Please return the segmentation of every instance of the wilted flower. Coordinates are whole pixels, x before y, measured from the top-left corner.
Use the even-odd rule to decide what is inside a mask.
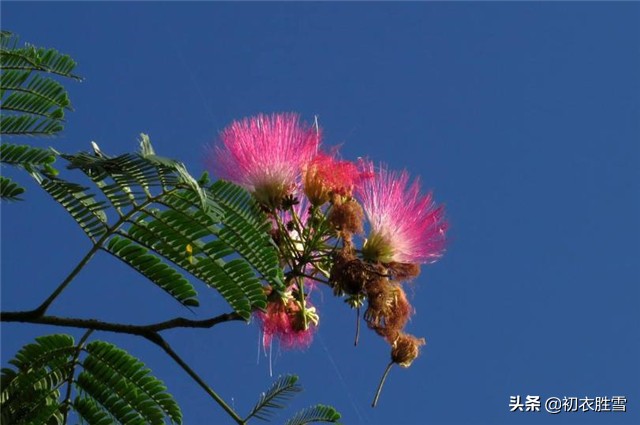
[[[424,338],[417,338],[409,334],[401,333],[395,341],[393,342],[391,355],[393,364],[394,362],[405,368],[409,367],[418,356],[420,352],[420,346],[424,345],[426,342]]]
[[[390,171],[382,165],[373,179],[365,180],[358,192],[363,203],[365,213],[370,224],[370,233],[363,247],[363,255],[370,261],[409,263],[428,263],[436,260],[443,254],[447,224],[444,218],[444,207],[435,205],[431,193],[424,196],[420,194],[420,183],[416,180],[409,186],[409,174],[405,171],[398,173]],[[366,165],[372,173],[375,169],[371,162]]]
[[[219,176],[238,184],[253,192],[258,201],[269,207],[279,207],[284,197],[292,193],[303,169],[316,153],[320,142],[320,135],[318,129],[301,123],[297,114],[283,113],[282,114],[262,115],[233,122],[220,133],[221,146],[216,146],[212,166]]]
[[[407,299],[405,292],[400,285],[390,283],[385,277],[368,283],[366,287],[368,302],[368,307],[365,313],[365,319],[369,327],[381,336],[391,343],[396,339],[401,331],[407,323],[413,310]]]

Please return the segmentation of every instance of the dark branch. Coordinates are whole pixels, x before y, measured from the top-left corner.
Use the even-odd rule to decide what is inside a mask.
[[[169,329],[180,328],[210,328],[220,323],[231,321],[237,321],[244,320],[241,316],[236,313],[228,313],[202,320],[192,320],[180,317],[166,321],[148,325],[138,325],[122,324],[106,322],[94,319],[87,319],[69,318],[53,316],[40,316],[37,311],[9,312],[0,312],[0,322],[18,322],[49,325],[65,327],[70,327],[136,335],[142,336],[148,338],[153,338],[152,334]]]

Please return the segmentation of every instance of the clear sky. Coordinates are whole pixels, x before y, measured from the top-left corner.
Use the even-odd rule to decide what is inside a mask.
[[[309,121],[318,114],[327,145],[341,144],[345,158],[366,156],[421,176],[425,187],[433,189],[437,200],[446,204],[451,225],[449,249],[441,261],[424,269],[409,291],[416,313],[407,330],[428,340],[422,355],[409,370],[393,369],[376,410],[369,407],[376,385],[389,357],[387,344],[370,332],[362,332],[360,346],[353,348],[354,314],[328,291],[315,299],[322,318],[318,337],[306,352],[274,352],[274,373],[298,373],[305,388],[287,413],[314,403],[332,404],[343,414],[344,424],[575,423],[640,424],[640,24],[640,3],[525,3],[16,3],[2,2],[2,28],[18,34],[27,42],[54,47],[75,57],[84,83],[67,82],[74,107],[61,137],[30,142],[68,152],[90,149],[92,139],[112,155],[136,150],[138,133],[149,133],[158,154],[181,159],[196,176],[203,169],[204,149],[230,121],[261,112],[296,111]],[[47,296],[89,249],[89,242],[66,213],[30,182],[27,202],[2,206],[2,310],[32,309]],[[208,330],[177,330],[166,337],[203,378],[241,412],[247,412],[270,381],[267,358],[259,356],[256,324],[231,323]],[[144,324],[191,313],[113,258],[97,257],[51,308],[53,314]],[[186,425],[222,423],[226,415],[154,345],[132,337],[97,332],[97,337],[116,343],[142,359],[163,379],[182,407]],[[627,397],[627,413],[509,413],[509,396]],[[18,324],[2,325],[2,363],[37,335],[70,330]],[[198,284],[202,306],[194,317],[206,317],[230,310],[215,292]]]

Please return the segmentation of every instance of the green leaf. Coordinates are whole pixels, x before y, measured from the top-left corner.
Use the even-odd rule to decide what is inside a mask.
[[[41,71],[79,80],[82,79],[72,73],[77,64],[70,56],[60,53],[54,49],[49,49],[26,44],[22,47],[18,49],[18,38],[13,34],[4,32],[0,38],[0,67],[4,70],[18,70]]]
[[[27,44],[18,48],[18,39],[14,35],[4,32],[0,39],[0,67],[2,71],[0,75],[0,109],[2,113],[0,120],[0,134],[12,136],[50,136],[62,131],[65,111],[72,109],[69,97],[63,86],[50,75],[54,75],[80,80],[72,72],[77,64],[68,55],[64,55],[53,49],[40,48]]]
[[[97,379],[92,374],[83,372],[79,376],[76,384],[83,393],[89,395],[105,411],[115,419],[114,423],[138,425],[142,425],[146,423],[145,419],[125,397],[127,396],[131,397],[133,390],[125,385],[125,387],[116,392],[109,386]]]
[[[150,374],[150,370],[140,361],[126,352],[108,343],[100,341],[95,341],[85,346],[85,351],[89,354],[83,363],[84,370],[78,378],[78,384],[86,393],[108,409],[111,414],[123,423],[130,420],[125,418],[143,418],[141,423],[158,424],[163,424],[166,415],[173,423],[182,424],[182,414],[177,404],[171,395],[166,392],[166,388],[162,382]]]
[[[108,412],[104,411],[96,401],[89,397],[78,397],[74,400],[73,407],[74,409],[83,421],[90,425],[110,425],[114,423],[114,419]]]
[[[24,169],[30,172],[37,169],[50,174],[56,174],[57,170],[52,165],[56,159],[55,154],[52,150],[33,147],[26,145],[19,145],[4,143],[0,145],[0,163]],[[0,198],[7,201],[22,200],[19,195],[25,192],[24,188],[11,180],[0,176]]]
[[[37,116],[21,115],[9,115],[3,114],[0,117],[0,134],[15,136],[50,136],[62,131],[63,127],[61,123],[55,120],[43,119]]]
[[[3,423],[21,424],[52,423],[57,423],[61,416],[58,400],[60,393],[59,389],[66,381],[71,361],[76,351],[73,339],[67,335],[51,335],[37,338],[35,343],[26,345],[17,353],[15,358],[9,361],[16,369],[2,369],[0,405],[3,415]]]
[[[46,98],[39,98],[28,92],[13,92],[4,99],[1,108],[6,111],[10,111],[36,115],[54,120],[62,120],[64,116],[63,110]]]
[[[71,104],[67,93],[63,86],[57,81],[34,74],[31,79],[27,81],[31,75],[31,71],[5,70],[0,77],[0,88],[2,95],[7,90],[17,93],[22,93],[33,98],[34,102],[39,99],[54,107],[71,110]]]
[[[164,424],[166,419],[175,424],[182,424],[182,414],[177,404],[162,382],[151,374],[144,364],[123,350],[105,342],[97,341],[84,345],[84,339],[77,345],[69,335],[50,335],[38,338],[35,343],[24,346],[9,363],[15,367],[2,370],[0,405],[3,424],[47,424],[62,423],[67,408],[75,409],[81,419],[91,424],[104,425],[115,423],[128,424]],[[73,388],[77,391],[75,400],[67,399],[67,392]],[[75,378],[76,367],[82,367],[82,372]]]
[[[149,253],[149,250],[129,240],[116,236],[109,240],[105,250],[132,267],[171,295],[185,306],[198,306],[199,302],[197,298],[197,294],[192,284],[181,274],[164,262],[157,256]]]
[[[24,188],[16,183],[11,179],[0,175],[0,199],[7,201],[16,201],[21,200],[20,195],[25,192]]]
[[[317,423],[321,422],[330,423],[336,423],[342,416],[332,407],[318,404],[314,406],[304,409],[299,412],[286,422],[285,425],[302,425],[310,423]]]
[[[53,150],[34,147],[26,145],[18,145],[6,143],[2,143],[0,146],[0,161],[4,164],[30,169],[35,167],[53,164],[56,158]]]
[[[210,187],[209,194],[212,199],[221,206],[225,216],[225,226],[216,233],[218,237],[237,252],[259,272],[265,280],[278,289],[285,290],[284,279],[278,258],[277,248],[269,235],[271,228],[271,222],[266,218],[259,205],[251,194],[239,186],[225,181],[218,181]]]
[[[297,384],[298,377],[294,375],[285,375],[278,378],[266,392],[261,394],[258,401],[245,420],[245,422],[254,417],[263,420],[269,420],[273,414],[275,409],[282,409],[285,407],[284,402],[288,401],[295,393],[302,391],[302,387]]]
[[[104,211],[107,207],[104,202],[97,200],[95,195],[89,192],[87,187],[55,178],[43,179],[40,183],[41,187],[63,206],[91,239],[95,242],[106,233],[108,229],[107,224],[107,216]]]

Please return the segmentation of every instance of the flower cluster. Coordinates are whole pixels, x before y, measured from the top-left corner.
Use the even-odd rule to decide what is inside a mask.
[[[254,312],[263,333],[263,343],[266,348],[275,340],[284,348],[308,348],[320,319],[308,296],[317,284],[329,285],[336,296],[344,297],[349,305],[358,311],[366,305],[364,319],[368,327],[387,341],[391,348],[391,363],[408,368],[418,355],[424,340],[406,333],[404,329],[413,311],[402,284],[418,276],[421,265],[436,261],[444,252],[447,227],[443,207],[435,204],[431,193],[422,195],[419,180],[411,182],[408,173],[391,171],[384,165],[362,160],[356,163],[340,159],[337,150],[322,150],[320,127],[304,124],[296,114],[260,115],[235,122],[222,131],[211,158],[214,173],[249,190],[272,221],[271,236],[278,247],[286,278],[286,288],[264,287],[268,302],[266,310]]]

